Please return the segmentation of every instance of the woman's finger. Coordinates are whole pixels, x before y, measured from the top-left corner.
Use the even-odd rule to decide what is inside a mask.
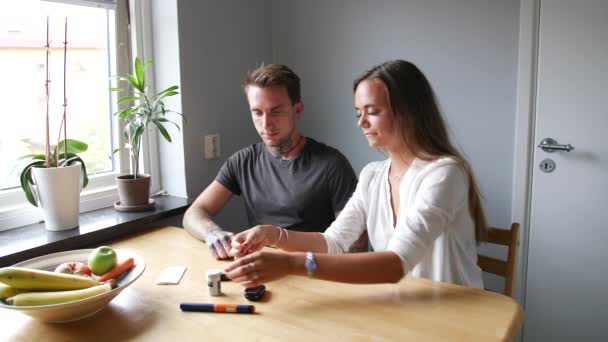
[[[228,273],[249,262],[248,258],[244,257],[236,260],[223,270],[227,273]]]
[[[235,249],[234,246],[229,252],[228,254],[233,257],[237,259],[244,255],[239,249]]]
[[[232,238],[232,243],[242,244],[247,238],[248,233],[247,231],[236,234]]]
[[[241,283],[245,288],[256,287],[263,284],[263,282],[257,281],[247,281],[249,282],[245,282]]]
[[[251,248],[252,246],[257,245],[258,235],[257,231],[254,229],[248,234],[247,234],[246,238],[242,244],[243,246],[247,248]]]
[[[243,276],[238,276],[233,279],[230,279],[234,282],[239,283],[246,287],[252,287],[252,284],[257,284],[259,285],[264,283],[265,279],[259,272],[252,272],[242,275]]]
[[[225,270],[228,277],[235,282],[238,282],[243,284],[252,282],[261,283],[261,277],[262,279],[261,270],[256,262],[256,258],[250,257],[245,258],[247,259],[240,259],[238,265],[231,265]]]
[[[232,278],[231,277],[231,281],[237,283],[241,283],[249,281],[248,277],[244,275],[243,275]]]
[[[247,273],[242,267],[240,267],[233,270],[225,272],[226,276],[232,280],[233,281],[237,282],[241,281],[239,279],[246,277]]]

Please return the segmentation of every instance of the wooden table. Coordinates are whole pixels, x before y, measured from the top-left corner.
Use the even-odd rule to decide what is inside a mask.
[[[181,228],[165,227],[110,243],[114,247],[133,251],[144,258],[147,266],[143,275],[99,313],[82,321],[60,324],[42,323],[16,312],[0,309],[0,339],[14,341],[115,341],[134,340],[179,342],[191,340],[222,341],[266,341],[417,340],[421,341],[438,340],[486,341],[513,339],[522,325],[522,309],[515,301],[501,294],[409,277],[396,284],[368,285],[350,285],[292,276],[267,284],[267,292],[263,301],[255,303],[257,314],[193,313],[179,310],[179,302],[237,303],[247,304],[241,284],[222,282],[223,297],[208,296],[205,273],[208,268],[224,268],[229,262],[216,260],[209,256],[203,243],[194,239]],[[187,265],[187,270],[179,285],[155,285],[155,280],[162,269],[174,265]]]

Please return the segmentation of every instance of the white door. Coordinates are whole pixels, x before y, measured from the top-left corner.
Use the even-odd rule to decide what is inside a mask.
[[[525,303],[524,341],[608,341],[608,203],[608,81],[608,0],[540,0],[540,22],[536,118],[534,143],[538,145],[543,138],[553,138],[559,145],[571,144],[575,150],[548,153],[535,146],[534,163]],[[540,167],[551,170],[551,163],[546,158],[553,160],[556,166],[552,172],[543,172]]]

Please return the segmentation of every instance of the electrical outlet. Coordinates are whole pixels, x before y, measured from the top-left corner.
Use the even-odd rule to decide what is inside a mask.
[[[204,158],[207,159],[214,159],[219,157],[220,155],[220,145],[219,134],[213,134],[209,135],[204,136]]]
[[[213,141],[213,153],[215,157],[215,158],[219,158],[221,153],[220,150],[220,138],[219,134],[214,134],[212,139]]]

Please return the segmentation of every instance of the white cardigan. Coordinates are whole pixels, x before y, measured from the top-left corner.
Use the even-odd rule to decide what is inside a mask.
[[[400,185],[400,206],[395,229],[391,205],[388,175],[391,160],[370,163],[363,169],[355,192],[340,214],[323,235],[326,241],[329,254],[345,253],[366,228],[374,251],[391,251],[397,254],[402,261],[404,274],[483,289],[481,270],[477,265],[477,253],[473,221],[469,212],[468,199],[468,182],[464,172],[453,158],[442,158],[431,162],[415,159],[405,174]]]

